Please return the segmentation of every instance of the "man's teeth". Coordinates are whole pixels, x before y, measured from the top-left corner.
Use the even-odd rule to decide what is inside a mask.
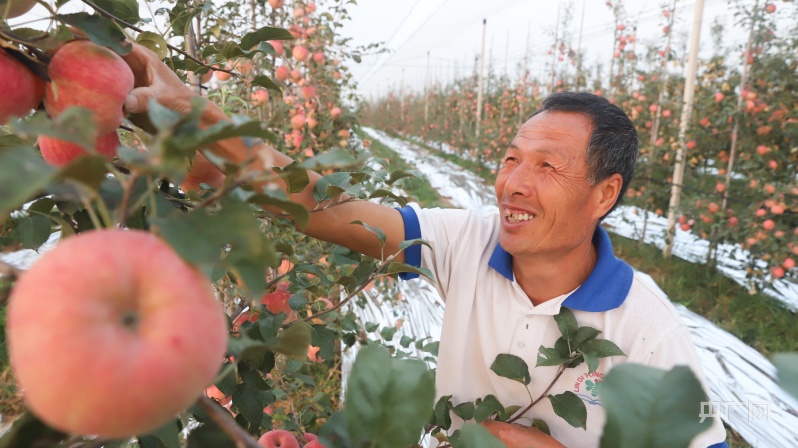
[[[513,223],[518,222],[530,220],[534,218],[534,216],[526,213],[514,213],[509,210],[505,210],[505,217],[507,217],[509,222]]]

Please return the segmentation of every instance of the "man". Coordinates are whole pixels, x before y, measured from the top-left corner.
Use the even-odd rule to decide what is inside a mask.
[[[616,363],[635,362],[668,369],[677,364],[687,364],[703,379],[689,332],[668,300],[641,280],[627,264],[615,258],[606,232],[598,225],[622,197],[632,177],[637,156],[637,134],[630,120],[619,108],[600,97],[588,94],[563,93],[551,96],[521,128],[504,155],[495,186],[500,215],[486,215],[464,210],[425,210],[413,205],[397,210],[366,201],[350,202],[313,214],[304,233],[377,258],[383,253],[374,236],[362,227],[348,224],[356,219],[383,230],[386,235],[385,254],[397,253],[402,240],[417,238],[427,239],[433,249],[415,245],[397,258],[408,263],[431,269],[446,305],[437,372],[437,396],[451,395],[454,405],[493,394],[506,406],[529,404],[529,395],[521,384],[495,375],[489,367],[499,353],[511,353],[524,359],[530,367],[534,366],[539,346],[553,347],[560,334],[553,318],[563,306],[573,310],[579,325],[600,329],[601,337],[617,344],[627,356],[602,358],[597,370],[590,374],[585,364],[565,371],[548,392],[552,395],[572,391],[587,403],[587,430],[574,428],[555,415],[548,400],[541,400],[526,416],[545,419],[553,437],[523,425],[489,422],[485,426],[510,447],[546,446],[597,447],[605,416],[596,392],[605,373]],[[193,94],[154,54],[138,46],[126,58],[138,80],[125,105],[130,113],[142,113],[151,97],[176,111],[187,111]],[[216,145],[210,150],[233,161],[246,161],[251,153],[239,139],[230,139]],[[262,157],[248,168],[262,171],[264,163],[282,167],[293,160],[263,144],[254,151]],[[530,395],[541,396],[556,375],[556,367],[533,368]],[[711,429],[695,438],[691,447],[725,446],[723,425],[716,419]],[[304,192],[290,196],[310,209],[318,206],[311,192],[320,175],[309,172],[311,182]],[[208,103],[202,118],[204,126],[228,119],[217,107]]]

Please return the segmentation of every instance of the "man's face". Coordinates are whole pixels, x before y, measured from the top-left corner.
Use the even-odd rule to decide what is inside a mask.
[[[589,242],[601,214],[598,210],[598,195],[589,182],[586,153],[592,128],[591,120],[583,114],[563,112],[544,112],[533,117],[522,126],[506,151],[496,178],[495,190],[501,215],[501,227],[500,240],[502,247],[515,257],[534,255],[559,256],[584,245],[585,239]]]

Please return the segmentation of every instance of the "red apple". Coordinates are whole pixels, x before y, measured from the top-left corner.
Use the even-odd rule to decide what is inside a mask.
[[[280,8],[283,6],[284,2],[284,0],[268,0],[269,5],[273,8],[276,9]]]
[[[276,40],[270,40],[272,41],[268,41],[274,48],[278,56],[283,56],[284,54],[284,45],[282,41]]]
[[[293,47],[292,52],[292,56],[296,59],[300,61],[306,61],[308,58],[310,54],[307,48],[301,45],[298,45]]]
[[[287,291],[288,284],[283,282],[277,285],[277,290],[273,292],[265,294],[262,298],[261,303],[273,314],[278,314],[281,312],[285,313],[289,318],[292,316],[293,312],[289,304],[289,300],[292,294]]]
[[[324,63],[325,59],[325,56],[323,52],[316,52],[313,56],[313,60],[317,63],[321,64]]]
[[[184,192],[193,191],[200,191],[202,182],[218,190],[224,185],[225,174],[207,159],[199,150],[194,157],[191,167],[179,186]]]
[[[291,126],[295,129],[300,129],[306,124],[306,120],[305,115],[299,114],[298,114],[291,118]]]
[[[269,100],[269,92],[265,89],[258,89],[252,93],[251,98],[254,105],[258,106],[267,104]]]
[[[775,4],[769,3],[765,5],[764,9],[769,13],[773,13],[776,11],[776,7]]]
[[[43,135],[38,136],[38,143],[42,156],[47,163],[53,166],[63,166],[88,153],[83,147],[77,144],[70,142]],[[99,137],[96,142],[94,150],[98,154],[110,161],[115,157],[120,143],[118,135],[115,130],[105,135]]]
[[[300,448],[297,440],[292,433],[286,430],[278,429],[267,432],[259,438],[258,443],[261,446],[265,448]]]
[[[302,95],[304,99],[309,99],[313,98],[316,94],[316,88],[312,86],[303,86],[301,90]]]
[[[782,267],[778,266],[774,266],[770,269],[774,278],[779,279],[783,278],[785,274],[785,270]]]
[[[725,97],[725,96],[722,92],[718,92],[714,94],[714,98],[715,102],[721,102]]]
[[[71,106],[80,106],[91,110],[100,135],[108,134],[118,128],[124,118],[123,107],[127,94],[134,88],[134,78],[131,69],[121,57],[112,51],[86,40],[77,40],[66,44],[52,58],[48,71],[51,81],[46,83],[44,105],[49,115],[55,117]]]
[[[306,444],[304,448],[326,448],[326,446],[321,443],[318,439],[315,439]]]
[[[275,72],[275,76],[277,80],[281,82],[285,82],[289,77],[290,72],[287,66],[280,66],[276,68]]]
[[[0,125],[4,124],[12,117],[23,117],[40,104],[43,96],[43,82],[31,72],[21,63],[9,55],[0,48],[0,96]],[[0,13],[5,5],[0,2]]]
[[[13,18],[23,15],[29,11],[37,4],[37,0],[0,0],[0,17]],[[6,15],[6,8],[9,8]]]
[[[775,223],[773,220],[767,219],[769,220],[765,220],[762,224],[762,227],[766,230],[771,230],[775,227]]]
[[[232,76],[232,74],[227,72],[219,71],[214,71],[215,76],[217,80],[221,81],[225,81],[229,80]],[[229,70],[231,65],[227,64],[229,65],[224,68]],[[214,66],[217,68],[221,68],[218,63],[217,65]]]
[[[317,435],[316,435],[312,433],[304,433],[300,438],[301,442],[306,444],[318,439]]]
[[[298,82],[302,79],[302,75],[300,71],[296,69],[292,70],[291,71],[289,77],[292,82]]]
[[[337,107],[333,107],[330,111],[330,113],[333,119],[336,119],[340,117],[342,113],[341,109]]]
[[[176,414],[190,406],[212,382],[222,363],[227,343],[227,326],[223,308],[205,276],[178,256],[171,247],[154,235],[142,230],[93,230],[69,238],[41,257],[15,284],[8,305],[7,330],[11,363],[28,407],[48,425],[69,433],[93,435],[108,439],[125,438],[151,431],[174,419]]]
[[[782,264],[783,268],[788,270],[793,268],[797,265],[796,264],[795,260],[791,258],[786,258]]]

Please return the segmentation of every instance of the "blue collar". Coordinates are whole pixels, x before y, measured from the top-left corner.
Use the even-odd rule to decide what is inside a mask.
[[[618,307],[623,303],[631,287],[634,273],[632,268],[625,262],[615,257],[608,234],[600,225],[593,234],[592,242],[597,251],[597,259],[595,267],[584,283],[563,302],[563,306],[576,310],[592,312],[608,311]],[[509,280],[514,281],[512,265],[512,256],[497,243],[488,265]]]

